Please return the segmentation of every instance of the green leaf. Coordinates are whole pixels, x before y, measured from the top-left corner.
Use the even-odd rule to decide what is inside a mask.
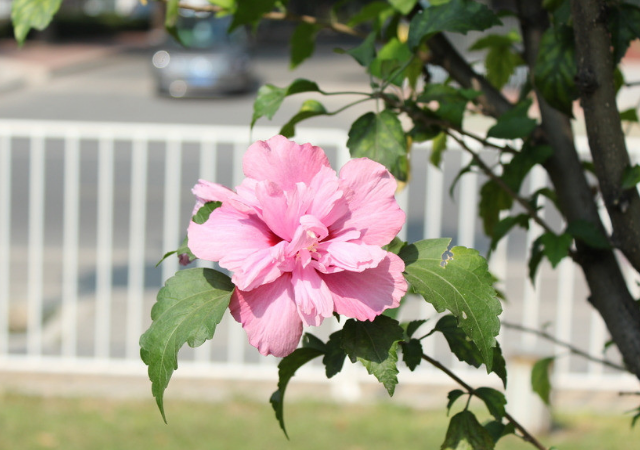
[[[639,122],[639,119],[637,114],[637,110],[635,108],[631,108],[624,111],[620,112],[620,120],[622,121],[635,122]]]
[[[428,84],[416,101],[426,103],[433,101],[439,102],[439,107],[437,111],[437,115],[444,120],[451,123],[454,127],[461,128],[464,112],[469,101],[477,96],[478,91],[470,90],[459,90],[443,84]]]
[[[302,348],[311,348],[320,351],[324,354],[327,350],[326,345],[322,340],[310,333],[306,332],[302,338]]]
[[[262,17],[265,14],[272,11],[276,5],[277,0],[236,0],[237,8],[233,16],[233,20],[229,28],[228,32],[231,32],[235,29],[243,25],[250,25],[255,28]]]
[[[608,27],[611,33],[611,40],[613,48],[613,52],[614,64],[617,65],[625,54],[631,42],[640,37],[640,8],[634,5],[626,4],[623,3],[609,8],[607,13]]]
[[[253,115],[251,125],[252,128],[256,121],[265,115],[270,121],[279,108],[286,97],[292,95],[305,92],[321,92],[316,83],[305,79],[296,79],[287,88],[280,88],[270,84],[265,85],[260,88],[253,106]]]
[[[633,428],[635,427],[636,423],[640,417],[640,407],[637,408],[627,412],[630,413],[635,413],[632,419],[631,426]]]
[[[411,19],[408,43],[413,50],[425,39],[438,32],[447,31],[465,34],[469,31],[482,31],[496,25],[503,24],[496,15],[487,6],[471,0],[452,0],[446,4],[427,7]]]
[[[408,177],[407,145],[402,126],[396,114],[389,110],[385,110],[378,114],[370,112],[358,118],[352,125],[348,135],[347,145],[353,158],[367,157],[386,166],[398,181],[406,181]]]
[[[479,215],[483,221],[483,228],[486,235],[491,236],[495,235],[495,229],[500,221],[500,212],[503,210],[509,210],[513,204],[513,200],[505,190],[494,180],[489,180],[480,188]]]
[[[505,35],[500,35],[494,34],[482,37],[471,46],[469,50],[474,50],[489,49],[484,60],[487,73],[487,78],[497,89],[501,89],[508,81],[517,66],[524,64],[524,61],[514,49],[514,45],[522,41],[519,35],[514,29]]]
[[[422,360],[423,350],[422,345],[420,340],[416,339],[411,339],[407,342],[402,342],[402,346],[403,360],[407,366],[411,371],[414,371],[416,367],[420,364]]]
[[[316,348],[296,348],[296,350],[282,359],[278,365],[278,374],[279,378],[278,385],[278,389],[271,395],[270,402],[275,412],[276,416],[281,428],[287,437],[288,437],[284,422],[284,395],[289,381],[294,376],[296,371],[305,364],[324,353]]]
[[[286,137],[291,137],[295,135],[295,126],[302,121],[314,117],[329,114],[321,103],[315,100],[306,100],[302,105],[298,113],[287,122],[280,130],[280,134]]]
[[[530,135],[533,131],[537,124],[536,120],[528,117],[527,113],[533,100],[527,99],[516,106],[499,117],[495,125],[490,128],[486,136],[504,139],[513,139],[524,138]]]
[[[291,48],[290,57],[290,70],[295,68],[306,59],[313,55],[315,48],[315,39],[320,27],[317,25],[301,22],[296,28],[291,38],[290,43]]]
[[[414,320],[407,323],[404,323],[400,325],[405,329],[405,334],[408,339],[412,338],[414,334],[421,326],[427,322],[427,320],[422,319],[420,320]]]
[[[44,30],[49,24],[61,5],[62,0],[13,0],[11,8],[11,18],[13,25],[15,38],[20,46],[23,44],[28,34],[31,29]]]
[[[178,367],[177,360],[178,350],[186,343],[192,347],[197,347],[207,340],[212,338],[216,328],[228,306],[234,286],[226,275],[211,269],[196,268],[177,272],[158,293],[157,300],[151,311],[152,324],[140,338],[141,356],[144,363],[149,366],[148,374],[152,384],[152,391],[163,417],[166,421],[163,405],[163,394],[174,370]]]
[[[389,252],[393,253],[397,255],[403,247],[404,248],[407,244],[408,243],[404,241],[396,236],[391,242],[383,247],[383,249]]]
[[[398,11],[404,15],[406,15],[410,13],[416,4],[418,0],[389,0],[389,3]]]
[[[346,354],[342,347],[342,329],[331,334],[327,343],[326,344],[326,352],[322,362],[325,366],[326,374],[327,378],[331,378],[337,374],[342,370]]]
[[[540,241],[543,246],[543,252],[550,262],[554,269],[562,259],[568,255],[571,246],[573,242],[573,238],[570,234],[566,233],[559,235],[549,232],[547,232],[540,236]]]
[[[462,396],[466,394],[467,393],[459,389],[456,389],[451,391],[447,394],[448,401],[447,406],[447,416],[450,412],[451,408],[457,400],[458,399]]]
[[[577,71],[575,52],[575,46],[572,28],[564,25],[557,28],[551,27],[545,31],[542,37],[534,72],[534,82],[546,101],[553,107],[573,118],[573,101],[579,96],[574,81]]]
[[[482,356],[476,344],[469,339],[464,331],[458,327],[458,320],[452,315],[445,315],[437,323],[434,330],[441,332],[445,338],[451,350],[458,359],[460,361],[464,362],[477,368],[482,364]]]
[[[532,283],[535,284],[535,279],[538,268],[541,261],[544,255],[542,247],[541,235],[532,244],[531,253],[528,264],[529,268],[529,276]]]
[[[390,395],[393,395],[394,389],[397,382],[397,350],[398,342],[402,340],[404,332],[396,320],[380,314],[373,322],[367,321],[363,322],[350,319],[343,326],[342,346],[352,362],[360,361],[370,374],[374,375],[385,387]]]
[[[555,358],[549,357],[550,358],[545,358],[538,361],[534,364],[531,375],[531,383],[533,391],[538,394],[544,403],[548,405],[550,404],[550,396],[551,386],[549,374],[551,364]]]
[[[359,13],[352,16],[346,24],[350,27],[354,27],[364,22],[375,20],[373,28],[375,30],[379,30],[383,22],[385,22],[390,16],[394,14],[394,8],[386,2],[382,1],[374,1],[363,6]]]
[[[490,435],[493,441],[496,443],[500,440],[499,439],[509,434],[515,434],[515,427],[512,422],[508,422],[505,426],[501,421],[494,420],[488,422],[483,425],[484,427]]]
[[[189,264],[197,258],[190,250],[188,247],[188,238],[186,235],[180,246],[177,250],[168,252],[164,254],[162,258],[156,265],[157,268],[165,259],[174,254],[177,254],[178,257],[183,254],[187,255],[189,259]]]
[[[166,30],[180,42],[180,38],[178,35],[176,25],[179,14],[179,0],[168,0],[165,15],[165,23],[164,23]]]
[[[402,86],[405,76],[406,69],[402,71],[399,71],[413,56],[407,45],[396,38],[392,38],[378,53],[375,59],[369,64],[369,73],[375,77],[386,81],[392,77],[391,82],[398,86]]]
[[[502,219],[494,225],[491,237],[491,242],[489,252],[489,256],[497,247],[499,241],[509,233],[516,225],[528,230],[530,216],[524,213],[516,216],[509,216]]]
[[[482,400],[485,404],[491,415],[497,420],[501,420],[505,415],[505,406],[507,401],[503,393],[488,387],[481,387],[474,390],[474,395]]]
[[[489,373],[493,363],[492,350],[496,343],[495,338],[499,333],[500,323],[498,316],[503,310],[492,285],[494,279],[488,271],[487,262],[476,250],[458,247],[448,250],[451,240],[447,238],[423,240],[404,248],[399,255],[405,262],[405,277],[412,287],[440,312],[448,309],[458,320],[459,325],[478,347]]]
[[[211,201],[206,203],[201,207],[200,207],[196,214],[192,217],[192,221],[198,224],[204,224],[208,220],[211,213],[222,205],[222,202],[216,201]]]
[[[611,245],[607,237],[596,224],[583,220],[572,221],[567,227],[566,232],[575,238],[581,240],[592,248],[601,249],[610,249]]]
[[[640,182],[640,166],[637,164],[631,167],[626,167],[623,172],[622,180],[621,185],[622,189],[625,190],[633,188]]]
[[[431,152],[430,157],[430,161],[432,165],[436,167],[440,167],[442,161],[442,157],[444,152],[447,148],[447,135],[445,132],[441,132],[433,139]]]
[[[503,386],[506,390],[507,384],[507,377],[506,362],[503,356],[499,343],[496,343],[496,347],[494,347],[493,356],[493,360],[492,371],[503,381]]]
[[[480,424],[472,412],[465,410],[452,417],[447,432],[445,440],[441,447],[442,450],[490,450],[494,449],[494,442],[487,430]]]
[[[372,31],[358,47],[352,49],[347,51],[360,65],[367,68],[376,57],[375,41],[376,37],[376,33]]]

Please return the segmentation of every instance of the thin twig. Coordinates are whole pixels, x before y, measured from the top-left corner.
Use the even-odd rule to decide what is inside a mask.
[[[635,81],[631,82],[627,82],[623,84],[625,85],[623,86],[628,87],[640,86],[640,81]]]
[[[583,357],[591,361],[596,362],[617,370],[628,372],[628,370],[623,366],[604,359],[597,358],[581,350],[566,342],[560,340],[548,333],[543,331],[525,327],[521,325],[503,321],[500,322],[504,327],[529,333],[534,334],[561,346],[569,350],[570,352]]]
[[[632,392],[622,391],[617,394],[620,396],[640,396],[640,392]]]
[[[438,361],[423,353],[422,359],[439,369],[461,386],[471,395],[475,395],[475,389],[468,384],[453,372]],[[509,414],[505,412],[505,418],[513,424],[516,429],[522,433],[522,439],[530,443],[540,450],[547,450],[547,448],[542,444],[532,435],[516,420]]]

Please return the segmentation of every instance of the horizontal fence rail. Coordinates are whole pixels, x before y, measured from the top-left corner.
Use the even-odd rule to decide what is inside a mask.
[[[146,375],[146,368],[139,358],[138,338],[150,323],[150,311],[160,286],[180,268],[176,257],[154,266],[165,252],[177,249],[185,234],[194,200],[190,190],[199,177],[233,187],[242,182],[242,157],[250,142],[277,134],[276,128],[260,128],[176,125],[18,121],[0,120],[0,370],[100,374]],[[529,231],[514,232],[498,246],[489,263],[508,299],[502,319],[516,325],[545,330],[557,338],[594,355],[601,355],[608,336],[602,321],[585,300],[588,294],[582,275],[568,259],[554,271],[542,264],[535,289],[528,277],[526,258],[539,229],[534,224]],[[475,248],[485,255],[489,245],[477,217],[478,193],[484,178],[478,174],[463,175],[450,196],[449,188],[459,170],[470,160],[457,146],[446,151],[441,169],[428,164],[430,145],[418,145],[411,150],[412,182],[397,197],[408,217],[399,237],[410,241],[445,236],[453,238],[453,244]],[[185,348],[180,354],[180,369],[175,375],[256,380],[277,379],[277,359],[261,357],[248,343],[242,327],[226,315],[213,340],[196,349]],[[553,368],[557,388],[607,390],[636,389],[638,380],[573,356],[562,356]],[[532,335],[504,327],[499,339],[506,356],[535,358],[566,354],[566,349]],[[344,130],[300,129],[296,140],[324,147],[334,168],[340,168],[349,158]],[[426,350],[470,379],[496,385],[499,381],[451,359],[446,342],[437,335],[424,341]],[[402,383],[449,384],[449,380],[429,367],[420,367],[415,372],[401,371]],[[434,309],[421,299],[410,298],[401,312],[401,318],[437,318]],[[342,379],[345,384],[374,381],[364,370],[348,368]],[[544,171],[534,170],[524,185],[529,193],[547,184]],[[325,380],[321,365],[303,368],[296,378],[311,381]],[[560,231],[563,224],[551,205],[545,205],[542,214]],[[325,339],[336,328],[335,321],[328,320],[320,329],[310,331]],[[640,140],[632,139],[628,142],[635,160],[640,152]],[[636,290],[633,271],[628,267],[629,285]],[[620,358],[612,348],[606,357],[618,362]],[[212,262],[196,261],[195,266],[216,267]]]

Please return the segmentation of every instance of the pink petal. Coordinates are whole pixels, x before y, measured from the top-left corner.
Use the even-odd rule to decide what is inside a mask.
[[[208,221],[201,225],[191,222],[188,229],[189,248],[195,256],[201,259],[212,261],[219,261],[221,266],[232,271],[241,269],[245,260],[259,250],[272,247],[282,240],[274,235],[264,223],[256,214],[249,214],[237,210],[230,204],[224,204],[211,213]]]
[[[388,253],[385,259],[379,263],[377,267],[360,272],[350,272],[346,271],[330,274],[321,274],[324,280],[332,293],[336,313],[360,320],[372,320],[386,309],[398,307],[401,299],[407,291],[407,283],[402,274],[404,270],[404,263],[396,254]]]
[[[282,275],[283,271],[281,268],[285,260],[285,249],[286,241],[281,241],[277,245],[257,250],[243,261],[241,268],[234,273],[232,279],[233,283],[240,289],[244,291],[249,291],[261,285],[270,283]]]
[[[300,222],[300,217],[304,215],[310,203],[311,195],[309,195],[307,186],[302,183],[296,184],[292,190],[285,193],[278,185],[269,181],[262,181],[257,183],[255,192],[262,212],[262,218],[272,231],[285,240],[291,241]]]
[[[232,296],[229,308],[235,320],[241,323],[248,336],[250,344],[257,348],[261,354],[283,357],[289,354],[295,350],[302,334],[302,323],[298,314],[294,298],[290,275],[285,273],[282,277],[269,284],[261,286],[249,292],[236,289]]]
[[[222,202],[227,201],[231,198],[235,197],[236,195],[233,191],[219,184],[210,182],[206,180],[200,179],[196,185],[192,188],[192,192],[196,198],[196,203],[192,214],[194,214],[206,203],[212,201],[218,201]]]
[[[362,272],[363,270],[375,267],[386,257],[387,252],[376,246],[368,245],[357,242],[343,242],[330,240],[319,244],[318,249],[322,256],[319,262],[326,267],[334,266],[348,271],[357,272]]]
[[[260,181],[269,180],[279,185],[284,190],[291,190],[299,181],[308,185],[319,170],[324,166],[329,166],[329,161],[321,148],[307,144],[299,145],[281,136],[275,136],[266,141],[258,141],[249,147],[243,159],[243,168],[246,176]]]
[[[394,196],[397,185],[395,180],[385,167],[378,163],[366,158],[351,159],[341,170],[340,175],[344,188],[348,190],[347,199],[351,213],[350,217],[337,222],[331,227],[333,231],[338,232],[342,229],[353,228],[362,232],[361,238],[364,243],[373,245],[382,246],[387,244],[397,235],[405,221],[405,214],[398,205]]]
[[[293,272],[292,281],[295,294],[295,299],[301,318],[306,325],[317,326],[321,324],[324,318],[331,316],[334,310],[332,295],[327,286],[315,269],[310,264],[303,268],[301,264],[298,264]]]
[[[307,212],[321,220],[323,224],[327,227],[331,225],[338,219],[349,213],[348,205],[343,192],[340,188],[340,181],[334,170],[329,167],[322,167],[311,182],[310,189],[313,194],[309,208]]]

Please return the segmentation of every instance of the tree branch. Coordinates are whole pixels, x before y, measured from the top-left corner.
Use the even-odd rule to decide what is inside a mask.
[[[475,389],[468,384],[449,369],[438,361],[423,353],[422,359],[426,361],[443,372],[466,390],[471,395],[475,395]],[[516,420],[509,414],[505,410],[505,415],[504,417],[512,423],[516,429],[522,433],[522,439],[530,443],[540,450],[547,450],[547,448],[542,444],[532,435]]]
[[[597,358],[585,352],[570,344],[556,338],[552,335],[546,332],[522,326],[522,325],[501,321],[501,326],[511,329],[522,331],[528,333],[534,334],[548,340],[569,350],[570,352],[580,356],[591,361],[596,362],[614,369],[626,372],[629,372],[625,367],[604,359]]]

